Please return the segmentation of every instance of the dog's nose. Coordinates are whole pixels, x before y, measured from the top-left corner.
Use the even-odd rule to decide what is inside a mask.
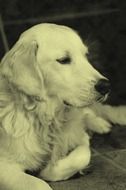
[[[110,84],[109,80],[105,79],[100,79],[96,85],[95,84],[95,88],[97,91],[98,92],[102,95],[104,95],[110,92]]]

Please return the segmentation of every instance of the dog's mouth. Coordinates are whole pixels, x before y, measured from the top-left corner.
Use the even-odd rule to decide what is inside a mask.
[[[73,105],[67,102],[68,101],[63,101],[64,105],[69,106],[73,106]]]
[[[63,101],[64,105],[68,107],[72,107],[81,108],[87,107],[93,104],[93,102],[89,102],[91,103],[88,102],[87,104],[80,104],[82,105],[78,104],[80,105],[74,104],[72,104],[66,101]]]
[[[69,102],[65,100],[63,102],[65,106],[69,107],[73,107],[80,108],[87,107],[92,105],[96,102],[104,103],[108,98],[109,97],[109,93],[108,93],[103,96],[99,96],[95,99],[91,101],[86,103],[85,105],[85,103],[80,105],[77,105],[76,103],[76,105]]]

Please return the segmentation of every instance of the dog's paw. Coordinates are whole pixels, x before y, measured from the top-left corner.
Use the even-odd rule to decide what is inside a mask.
[[[51,181],[56,182],[57,181],[61,181],[65,180],[69,178],[69,176],[65,175],[64,176],[64,172],[60,170],[61,169],[56,166],[54,166],[48,165],[45,169],[41,171],[39,177],[47,181]]]
[[[101,134],[108,133],[111,131],[112,125],[107,121],[102,118],[98,117],[95,118],[95,123],[93,125],[93,130],[96,132]]]
[[[88,109],[84,110],[84,118],[85,124],[87,128],[88,129],[97,133],[103,134],[106,133],[110,132],[112,126],[111,123],[101,117],[97,116],[92,110]]]

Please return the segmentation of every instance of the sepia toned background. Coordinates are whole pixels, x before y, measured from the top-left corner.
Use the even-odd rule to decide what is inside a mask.
[[[112,89],[108,103],[115,105],[122,105],[126,104],[126,19],[125,15],[126,9],[126,0],[0,0],[0,60],[7,50],[8,51],[16,41],[21,33],[29,27],[42,22],[51,22],[59,24],[63,24],[71,27],[78,31],[82,38],[88,46],[90,54],[89,59],[91,63],[102,73],[110,79]],[[56,190],[121,190],[125,190],[126,188],[126,136],[126,128],[121,128],[115,125],[113,130],[110,134],[101,136],[95,134],[92,143],[92,147],[94,148],[91,166],[87,170],[83,176],[77,175],[72,179],[65,182],[51,183],[52,187]]]

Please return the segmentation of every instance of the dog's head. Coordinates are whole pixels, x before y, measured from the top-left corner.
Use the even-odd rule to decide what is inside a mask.
[[[52,24],[41,24],[35,26],[23,33],[18,41],[10,51],[6,54],[1,63],[1,72],[8,80],[10,82],[20,90],[27,94],[29,96],[34,97],[38,100],[43,100],[47,97],[57,97],[61,101],[67,104],[80,107],[81,106],[87,106],[91,104],[99,99],[103,99],[109,91],[109,83],[107,79],[102,76],[99,72],[94,69],[88,61],[86,54],[88,53],[88,49],[85,45],[80,38],[77,33],[70,28],[63,26]]]

